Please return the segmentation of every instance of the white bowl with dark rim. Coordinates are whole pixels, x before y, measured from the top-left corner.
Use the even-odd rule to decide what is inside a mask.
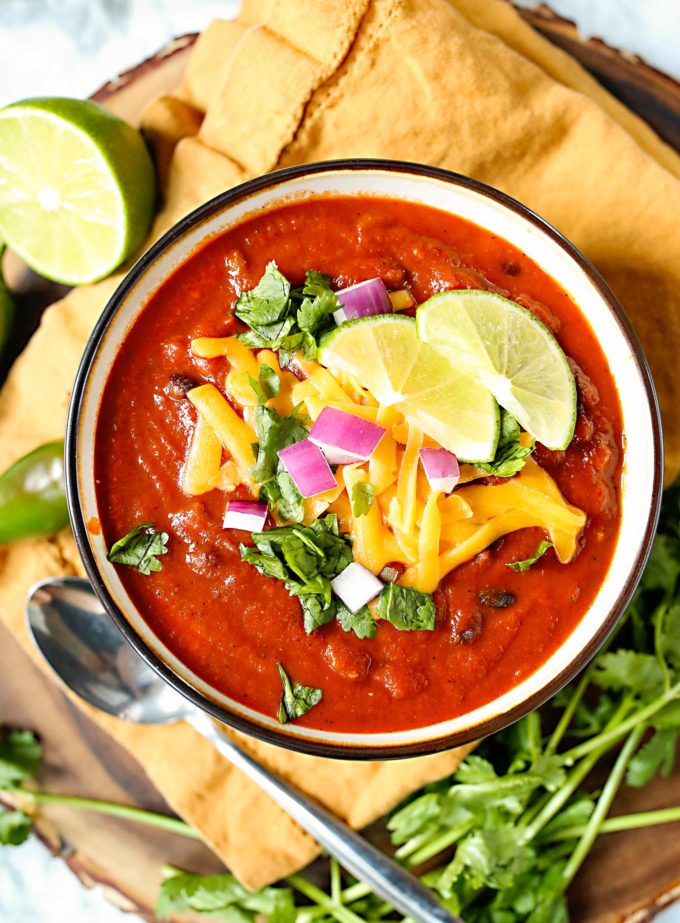
[[[77,374],[69,412],[66,447],[68,496],[72,526],[87,572],[99,599],[131,645],[168,683],[202,709],[232,727],[275,744],[321,756],[376,759],[432,753],[476,739],[504,727],[543,703],[581,670],[612,631],[631,598],[647,558],[655,532],[661,498],[663,462],[660,420],[653,382],[639,342],[619,303],[590,262],[554,228],[511,197],[470,178],[427,166],[389,161],[346,160],[302,166],[275,172],[230,189],[189,214],[157,241],[134,265],[107,304],[89,340]],[[625,458],[620,495],[621,524],[613,559],[594,601],[567,639],[537,670],[498,698],[460,716],[427,727],[382,733],[349,734],[316,730],[291,724],[282,725],[217,691],[183,664],[150,629],[107,558],[103,537],[89,533],[85,523],[99,517],[94,478],[94,446],[97,417],[104,385],[122,340],[149,298],[180,264],[210,239],[252,215],[295,199],[330,194],[379,196],[421,203],[465,218],[518,247],[568,293],[587,318],[606,355],[621,404],[626,444],[633,447]]]

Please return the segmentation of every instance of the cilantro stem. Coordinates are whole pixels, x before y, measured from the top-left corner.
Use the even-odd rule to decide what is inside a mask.
[[[290,885],[319,906],[324,908],[336,918],[341,923],[365,923],[363,920],[347,907],[337,903],[325,892],[298,874],[288,876],[286,880]]]
[[[409,856],[407,864],[411,867],[416,866],[426,861],[454,844],[474,828],[475,824],[474,818],[464,824],[460,824],[449,829],[445,829],[415,852]]]
[[[334,857],[330,857],[330,871],[331,897],[334,902],[341,905],[344,903],[342,892],[341,870],[338,862]]]
[[[663,633],[664,621],[668,608],[667,604],[662,604],[657,610],[654,617],[654,646],[655,656],[663,677],[664,689],[666,691],[671,687],[671,677],[669,667],[663,652],[663,642],[664,638]]]
[[[605,819],[599,829],[599,834],[604,834],[631,830],[676,822],[680,822],[680,805],[669,808],[628,814]],[[579,825],[559,830],[545,839],[549,843],[581,837],[586,829],[586,825]]]
[[[343,894],[343,901],[346,905],[362,899],[368,896],[372,893],[372,889],[362,881],[358,881],[344,889]]]
[[[597,751],[582,761],[572,772],[567,779],[546,803],[538,814],[526,828],[522,839],[524,843],[529,843],[540,831],[561,809],[592,770],[604,751]]]
[[[585,826],[584,831],[563,872],[563,889],[567,888],[574,878],[591,848],[604,821],[622,781],[627,765],[635,752],[646,729],[645,724],[638,724],[630,733],[616,760],[597,802],[593,813]]]
[[[58,804],[74,808],[88,810],[137,822],[163,829],[170,832],[195,839],[201,839],[200,835],[189,825],[182,820],[139,808],[93,799],[75,796],[70,796],[18,788],[16,792],[37,802]]]
[[[537,814],[526,827],[523,841],[528,844],[552,818],[557,814],[588,775],[601,757],[609,749],[607,744],[602,746],[584,758],[580,765],[573,769],[566,780],[559,788],[543,805]],[[606,726],[605,730],[615,728],[626,714],[630,707],[630,698],[624,698]]]
[[[574,691],[568,704],[564,710],[552,734],[544,752],[548,755],[555,753],[572,720],[578,706],[590,682],[593,669],[592,663],[583,673]]]
[[[675,698],[680,697],[680,682],[678,682],[647,706],[635,712],[617,726],[606,730],[576,746],[560,755],[561,760],[564,765],[572,765],[578,759],[604,746],[606,750],[615,744],[638,725],[645,725],[649,719]]]

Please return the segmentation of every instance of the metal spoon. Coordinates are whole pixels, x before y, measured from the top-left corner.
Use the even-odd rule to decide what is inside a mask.
[[[206,714],[187,701],[150,668],[126,641],[118,629],[108,617],[87,580],[64,576],[47,580],[33,586],[27,602],[27,623],[38,649],[57,676],[76,694],[95,707],[119,718],[142,724],[171,723],[184,720],[212,743],[221,754],[259,786],[352,874],[369,885],[379,896],[418,923],[464,923],[440,905],[433,895],[421,882],[324,808],[261,765],[221,731]]]

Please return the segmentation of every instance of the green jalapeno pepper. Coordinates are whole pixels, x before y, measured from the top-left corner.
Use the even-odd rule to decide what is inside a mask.
[[[0,476],[0,545],[22,537],[54,535],[68,524],[68,516],[64,472],[64,440],[58,440],[39,447],[17,461]]]

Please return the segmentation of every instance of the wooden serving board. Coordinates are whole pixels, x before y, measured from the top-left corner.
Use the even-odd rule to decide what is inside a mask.
[[[0,622],[0,723],[34,728],[45,744],[46,762],[39,781],[47,790],[117,801],[171,813],[137,762],[67,700],[61,691],[36,668]],[[164,862],[204,873],[220,870],[220,862],[204,847],[195,841],[102,816],[51,806],[43,809],[39,832],[55,856],[63,858],[86,886],[101,884],[114,902],[153,921],[153,906]],[[574,920],[580,923],[641,923],[652,918],[661,907],[680,899],[680,841],[675,824],[666,827],[610,835],[599,840],[570,894]],[[573,26],[543,9],[521,13],[535,28],[576,57],[617,96],[648,120],[665,139],[680,149],[680,86],[639,60],[616,53],[598,41],[582,42]],[[94,97],[134,124],[148,101],[177,84],[196,36],[183,36],[144,63],[102,87]],[[0,367],[0,380],[35,328],[43,308],[66,291],[62,287],[49,285],[10,260],[6,271],[19,303],[19,322],[11,352]],[[671,779],[655,781],[642,791],[625,789],[615,805],[614,814],[666,807],[680,802],[680,767]]]

